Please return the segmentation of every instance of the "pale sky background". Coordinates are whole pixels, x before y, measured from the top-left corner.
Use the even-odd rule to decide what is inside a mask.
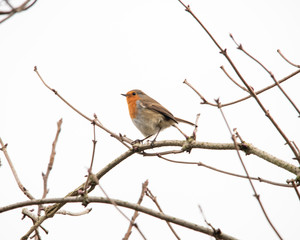
[[[120,94],[136,88],[141,89],[169,109],[175,116],[194,121],[196,114],[200,112],[198,140],[209,142],[231,142],[230,136],[218,109],[199,104],[200,100],[192,90],[182,83],[185,78],[210,101],[219,97],[223,103],[245,96],[220,70],[221,64],[237,80],[228,63],[200,26],[176,0],[82,1],[39,1],[30,10],[16,15],[0,25],[0,93],[1,103],[0,136],[8,146],[8,151],[23,184],[37,199],[43,194],[41,173],[46,171],[58,119],[63,118],[62,132],[59,138],[54,166],[49,178],[49,197],[62,197],[82,183],[91,159],[92,149],[92,125],[68,107],[43,85],[33,70],[35,64],[46,82],[82,112],[92,117],[94,112],[105,126],[116,133],[122,133],[133,139],[143,138],[129,118],[126,101]],[[133,202],[137,202],[143,181],[149,179],[149,188],[157,198],[165,213],[205,226],[197,205],[201,205],[209,222],[223,232],[243,240],[262,239],[277,239],[262,213],[247,180],[239,179],[196,166],[173,164],[160,159],[136,155],[123,162],[100,180],[110,197]],[[292,61],[300,65],[299,0],[280,1],[276,0],[254,1],[220,0],[210,1],[190,0],[185,1],[222,46],[227,49],[234,62],[251,86],[258,90],[273,83],[268,74],[259,66],[238,50],[229,37],[229,32],[251,53],[273,72],[278,80],[297,70],[285,62],[276,51],[280,49]],[[93,209],[91,213],[82,217],[56,216],[42,224],[50,232],[47,236],[41,231],[42,239],[122,239],[129,223],[110,205],[90,204]],[[292,153],[253,99],[224,109],[231,128],[237,128],[245,141],[286,161],[295,164]],[[299,234],[299,202],[293,189],[282,188],[255,182],[255,186],[271,220],[285,240],[296,239]],[[298,115],[277,88],[258,96],[289,138],[300,145],[300,129]],[[184,161],[199,161],[223,170],[243,174],[241,164],[235,151],[212,151],[196,149],[192,153],[168,157]],[[97,147],[93,171],[96,172],[128,149],[104,132],[97,128]],[[21,209],[0,214],[0,239],[18,239],[26,233],[31,225],[31,219],[22,220]],[[293,175],[258,158],[241,154],[251,176],[265,178],[283,183]],[[4,156],[0,154],[2,165],[0,169],[1,197],[0,206],[27,199],[18,188]],[[148,240],[157,239],[175,239],[165,223],[140,213],[137,222]],[[300,74],[281,85],[300,108]],[[182,239],[212,239],[206,235],[174,225],[175,230]],[[168,129],[159,135],[158,140],[169,139],[184,139],[176,129]],[[64,209],[76,212],[84,210],[80,204],[68,204]],[[145,198],[142,205],[156,209],[150,199]],[[186,133],[191,134],[191,126],[179,125]],[[140,235],[134,230],[130,239],[141,239]],[[90,195],[104,196],[98,189]],[[132,217],[132,211],[123,209],[128,216]]]

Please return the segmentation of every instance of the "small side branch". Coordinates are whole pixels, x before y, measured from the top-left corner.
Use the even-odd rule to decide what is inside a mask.
[[[221,53],[226,59],[233,69],[234,71],[245,86],[249,92],[250,94],[255,100],[261,109],[279,133],[286,142],[295,156],[295,157],[298,161],[300,164],[300,155],[295,148],[291,142],[283,131],[279,126],[275,120],[270,113],[262,103],[252,88],[248,83],[236,66],[230,57],[227,52],[227,49],[223,49],[218,43],[212,35],[202,23],[191,10],[190,6],[186,5],[180,0],[178,1],[184,6],[186,11],[192,15],[194,19],[198,22],[203,29],[208,35],[220,51],[220,55]]]
[[[38,1],[36,0],[35,0],[31,2],[31,0],[27,0],[22,3],[22,4],[17,7],[12,6],[12,4],[10,4],[9,0],[5,0],[6,5],[11,9],[8,10],[0,11],[0,15],[6,15],[5,17],[0,20],[0,23],[2,23],[7,20],[13,16],[17,13],[28,10],[30,8]]]
[[[59,135],[61,130],[62,120],[61,118],[57,123],[57,129],[55,138],[52,144],[52,150],[50,156],[50,158],[47,169],[46,174],[42,173],[43,181],[43,193],[42,198],[45,198],[47,195],[49,191],[47,186],[48,182],[49,175],[53,167],[55,155],[56,155],[56,147]],[[40,208],[39,206],[38,215],[40,215],[41,210],[41,206]]]
[[[132,231],[132,227],[134,226],[136,218],[138,217],[138,212],[139,211],[135,210],[130,222],[128,229],[123,239],[121,240],[128,240],[130,236]],[[148,180],[146,180],[142,185],[142,190],[139,198],[137,204],[140,205],[141,205],[142,202],[145,195],[146,190],[148,185]]]
[[[1,138],[0,139],[0,143],[1,147],[0,149],[4,154],[7,161],[9,165],[15,179],[20,189],[29,199],[33,200],[34,198],[29,192],[23,185],[20,180],[12,162],[8,154],[7,149],[8,144],[4,144]]]
[[[157,200],[157,197],[153,195],[149,188],[147,188],[146,194],[154,203],[160,212],[163,213],[163,211],[159,204]],[[167,221],[166,222],[167,224],[170,229],[174,235],[178,240],[180,240],[180,238],[176,232],[175,231],[171,224]]]
[[[254,193],[254,196],[257,200],[263,213],[269,224],[273,230],[276,234],[279,239],[281,240],[283,239],[271,221],[263,205],[261,199],[260,201],[260,196],[257,192],[251,179],[247,169],[245,165],[239,150],[239,146],[237,141],[236,134],[233,134],[230,127],[228,122],[223,111],[222,112],[222,108],[218,108],[220,109],[220,112],[227,126],[232,139],[237,153],[239,159],[241,163],[247,177],[249,181],[251,187]]]
[[[253,60],[261,66],[270,76],[275,83],[276,85],[280,90],[283,94],[288,100],[297,112],[299,115],[300,118],[300,111],[296,105],[288,95],[279,83],[275,77],[275,75],[263,64],[260,61],[247,51],[246,51],[242,45],[243,44],[238,44],[234,38],[232,34],[230,34],[230,36],[234,42],[237,46],[237,49],[241,50],[244,53]]]
[[[289,60],[284,56],[280,50],[279,48],[277,51],[284,60],[291,65],[297,68],[300,68],[300,65],[296,64],[295,64]]]

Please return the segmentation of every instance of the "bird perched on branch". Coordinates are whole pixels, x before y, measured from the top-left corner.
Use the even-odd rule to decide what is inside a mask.
[[[178,122],[180,122],[195,126],[195,124],[185,120],[176,117],[169,111],[154,99],[150,97],[141,90],[136,89],[130,91],[125,94],[120,94],[126,97],[130,116],[134,124],[145,137],[146,138],[142,140],[144,140],[156,134],[155,138],[154,138],[153,142],[155,141],[160,131],[171,126],[175,127],[187,138],[189,137],[181,131],[177,126]]]

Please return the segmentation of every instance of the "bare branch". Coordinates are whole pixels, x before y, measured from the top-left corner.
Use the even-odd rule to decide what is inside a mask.
[[[237,43],[234,39],[232,34],[230,34],[230,36],[236,44],[239,47],[236,47],[240,50],[257,63],[268,73],[275,83],[276,85],[280,90],[283,94],[288,100],[297,112],[299,115],[300,118],[300,111],[293,101],[292,100],[284,90],[275,77],[275,75],[263,64],[257,59],[248,52],[246,51],[242,45],[243,44],[237,44]]]
[[[222,170],[208,165],[201,162],[197,162],[179,161],[173,160],[162,156],[158,154],[157,156],[162,159],[173,163],[181,164],[196,165],[201,167],[201,166],[217,172],[228,175],[241,178],[248,179],[248,177],[243,175],[238,174]],[[294,187],[288,184],[279,183],[261,178],[262,177],[249,177],[253,180],[255,180],[261,182],[266,183],[277,186],[284,187]],[[297,185],[298,187],[300,184],[300,183]]]
[[[138,226],[138,225],[128,218],[126,214],[119,208],[117,203],[113,200],[115,199],[111,199],[106,192],[101,186],[99,183],[99,181],[95,175],[93,174],[91,175],[93,179],[99,187],[102,192],[103,192],[106,197],[110,202],[123,217],[130,222],[131,225],[135,227],[140,234],[144,240],[146,240],[146,238],[144,234],[142,232]]]
[[[300,201],[300,194],[297,187],[299,186],[299,179],[298,182],[297,180],[298,184],[295,183],[297,182],[293,179],[289,180],[287,180],[287,183],[291,183],[293,188],[294,188],[297,196]]]
[[[49,191],[47,186],[49,174],[52,169],[56,152],[56,146],[61,129],[62,121],[62,119],[60,119],[57,123],[57,130],[55,138],[52,144],[52,149],[51,153],[50,158],[47,169],[46,174],[42,174],[43,180],[43,193],[42,198],[45,198],[47,195]],[[41,209],[40,205],[39,207],[38,211],[38,215],[40,215]]]
[[[33,6],[37,1],[38,0],[35,0],[31,3],[30,4],[31,0],[27,0],[23,2],[20,6],[16,7],[14,7],[10,4],[8,0],[5,0],[6,3],[11,9],[7,11],[0,11],[0,15],[7,15],[7,16],[1,19],[0,22],[1,23],[2,23],[10,18],[16,13],[21,12],[27,10]]]
[[[88,170],[88,174],[87,179],[85,183],[84,190],[84,194],[85,194],[88,187],[89,179],[90,181],[90,176],[92,172],[92,170],[94,159],[96,147],[97,142],[96,138],[95,125],[97,117],[96,114],[94,114],[95,120],[92,121],[93,129],[93,137],[94,135],[93,141],[92,139],[93,145],[92,156],[90,166]]]
[[[284,56],[280,50],[279,48],[277,51],[283,59],[291,65],[297,68],[300,68],[300,65],[295,64],[293,63]]]
[[[196,92],[196,94],[204,101],[200,104],[207,104],[211,106],[218,107],[218,105],[214,103],[207,101],[192,85],[185,80],[184,83],[188,83],[186,84]],[[222,104],[221,105],[222,108],[225,107],[233,105],[244,101],[252,97],[251,94],[250,95],[234,101]],[[300,69],[292,73],[278,81],[278,83],[282,83],[288,80],[296,75],[300,73]],[[270,89],[271,89],[277,85],[274,83],[260,90],[256,91],[255,92],[256,95],[258,95]]]
[[[132,217],[127,231],[123,239],[121,240],[128,240],[130,236],[132,231],[132,227],[134,226],[136,218],[138,217],[138,212],[136,209]],[[142,202],[148,185],[148,180],[146,180],[142,185],[142,190],[139,198],[137,204],[140,205],[141,205]]]
[[[153,195],[149,188],[147,188],[146,195],[147,196],[152,200],[158,209],[161,213],[164,213],[157,200],[157,197]],[[176,232],[175,231],[171,224],[167,221],[166,222],[167,224],[170,229],[174,235],[178,240],[180,240],[180,238]]]
[[[263,213],[269,224],[278,237],[278,238],[282,240],[282,238],[281,236],[271,221],[266,211],[265,210],[263,205],[260,199],[260,196],[257,192],[251,179],[247,169],[242,158],[239,150],[240,150],[236,139],[236,135],[232,133],[231,129],[223,111],[222,112],[222,108],[219,108],[221,114],[228,128],[230,134],[234,143],[238,157],[242,165],[246,175],[248,179],[252,189],[254,193],[254,196],[257,200]]]
[[[224,66],[219,67],[222,69],[222,70],[231,81],[240,88],[248,93],[250,92],[246,89],[246,88],[242,86],[238,83],[236,83],[238,82],[234,80],[225,69]]]
[[[88,117],[72,105],[59,94],[56,90],[52,88],[48,85],[46,83],[43,79],[38,71],[36,66],[35,65],[34,70],[44,85],[56,95],[66,104],[72,109],[84,118],[90,122],[93,123],[94,119],[92,119]],[[96,119],[96,121],[94,124],[108,133],[113,137],[115,138],[128,148],[130,148],[123,142],[126,141],[127,143],[127,138],[122,138],[120,135],[116,134],[104,127],[98,119]],[[128,142],[129,144],[132,142]]]
[[[206,224],[212,229],[214,233],[214,236],[216,239],[217,240],[221,239],[219,237],[220,233],[221,235],[221,231],[220,229],[216,229],[212,226],[213,225],[209,223],[206,218],[204,214],[204,212],[200,205],[198,205],[198,207],[203,218]]]
[[[282,137],[286,142],[294,154],[299,163],[300,163],[300,155],[294,147],[290,140],[288,138],[271,115],[270,113],[265,107],[257,96],[252,88],[247,82],[235,65],[232,60],[227,53],[227,50],[222,48],[214,38],[212,35],[195,15],[191,10],[189,6],[187,6],[180,0],[178,1],[184,6],[186,11],[192,15],[197,22],[198,22],[208,35],[218,48],[220,52],[226,59],[229,63],[237,75],[243,83],[248,90],[250,94],[256,101],[259,106],[265,114],[269,119],[273,125],[275,127]]]
[[[7,145],[9,144],[4,144],[1,138],[0,139],[0,143],[1,147],[0,149],[4,154],[7,161],[13,174],[16,181],[20,189],[28,198],[32,200],[34,198],[25,187],[24,187],[19,178],[12,162],[8,154],[7,149]]]
[[[23,208],[22,211],[23,216],[24,214],[23,218],[26,216],[30,218],[33,222],[34,223],[38,220],[38,216],[37,216],[31,212],[31,211],[26,208]],[[42,226],[39,227],[47,234],[50,232],[47,230]]]
[[[43,204],[51,204],[49,203],[64,204],[74,202],[81,202],[85,201],[85,198],[91,203],[101,203],[112,204],[111,201],[112,200],[119,206],[139,211],[149,215],[178,225],[184,227],[203,233],[208,235],[213,236],[214,232],[210,229],[196,224],[191,222],[189,222],[179,218],[159,212],[153,210],[134,203],[132,203],[116,199],[112,199],[110,200],[106,198],[102,197],[87,196],[85,197],[79,196],[77,197],[53,198],[45,199],[36,199],[28,201],[20,202],[6,206],[0,208],[0,213],[22,207]],[[227,240],[235,240],[238,238],[231,236],[221,232],[220,238]],[[27,239],[29,236],[24,236],[23,240]]]

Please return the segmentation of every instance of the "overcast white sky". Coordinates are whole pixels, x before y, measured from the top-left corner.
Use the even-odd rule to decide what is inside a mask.
[[[82,183],[91,159],[92,149],[92,125],[70,109],[51,92],[43,86],[33,70],[35,65],[46,82],[81,111],[90,116],[96,113],[101,122],[113,132],[125,134],[134,140],[142,137],[129,118],[126,101],[120,94],[136,88],[141,89],[167,107],[175,116],[194,121],[196,114],[200,113],[198,140],[210,142],[232,142],[218,109],[198,104],[201,100],[182,82],[185,78],[210,101],[219,97],[223,103],[245,96],[220,70],[221,65],[236,79],[232,69],[204,31],[176,0],[82,1],[39,1],[28,11],[18,14],[0,25],[0,97],[1,101],[0,136],[8,146],[8,151],[22,182],[37,199],[42,195],[42,182],[41,173],[46,171],[58,119],[63,118],[62,132],[59,138],[54,166],[49,179],[49,197],[62,197]],[[264,217],[248,182],[195,166],[173,164],[159,159],[133,156],[122,163],[101,179],[101,184],[111,197],[136,202],[143,182],[149,178],[149,187],[166,213],[205,226],[197,205],[201,205],[209,222],[224,233],[246,240],[259,239],[277,239]],[[300,65],[299,1],[256,0],[246,1],[228,0],[202,1],[190,0],[185,1],[218,41],[228,52],[247,81],[256,90],[272,84],[272,80],[264,70],[238,50],[229,37],[229,32],[251,53],[273,72],[278,80],[297,70],[285,62],[276,51],[280,49],[292,61]],[[43,239],[87,238],[96,239],[122,239],[129,224],[112,206],[91,204],[93,210],[90,214],[80,217],[56,216],[42,225],[49,230],[49,235],[42,234]],[[292,159],[293,154],[253,100],[249,100],[234,106],[223,108],[232,129],[237,127],[244,140],[288,162],[296,164]],[[296,239],[299,234],[299,202],[293,189],[281,188],[255,182],[257,190],[273,223],[284,239]],[[277,89],[273,89],[259,96],[289,138],[300,145],[300,128],[297,113]],[[228,171],[243,174],[243,170],[235,152],[223,151],[193,150],[191,154],[169,157],[176,160],[197,161]],[[98,144],[95,157],[94,172],[98,171],[126,150],[122,145],[98,128],[97,135]],[[25,234],[31,225],[30,219],[21,220],[21,208],[0,215],[0,239],[18,239]],[[242,155],[251,176],[264,178],[284,183],[294,175],[255,157]],[[0,169],[1,197],[0,206],[26,199],[16,185],[4,156],[0,155],[2,165]],[[137,221],[147,239],[175,239],[164,222],[140,214]],[[282,85],[296,104],[300,105],[299,85],[300,74]],[[211,239],[203,234],[174,226],[181,239]],[[174,129],[167,129],[157,139],[182,139],[181,134]],[[65,206],[66,210],[80,211],[84,208],[79,204]],[[155,209],[153,203],[146,198],[142,205]],[[189,134],[194,130],[182,124],[182,129]],[[142,239],[135,231],[130,239]],[[96,190],[91,195],[104,196],[100,191]],[[132,211],[124,210],[129,217]]]

